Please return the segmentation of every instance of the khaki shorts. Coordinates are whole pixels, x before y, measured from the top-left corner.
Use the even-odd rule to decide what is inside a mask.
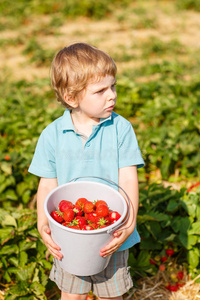
[[[54,259],[54,263],[50,275],[50,279],[56,283],[60,290],[66,293],[77,294],[87,294],[91,289],[95,295],[99,297],[111,298],[114,297],[121,296],[127,292],[133,285],[132,279],[129,272],[129,267],[127,267],[127,262],[129,253],[128,249],[123,251],[116,252],[112,255],[107,267],[101,272],[97,274],[90,276],[79,276],[73,275],[67,272],[60,268],[58,260]]]

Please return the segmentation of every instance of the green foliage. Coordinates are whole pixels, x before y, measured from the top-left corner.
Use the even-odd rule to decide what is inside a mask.
[[[176,4],[178,9],[182,9],[193,10],[200,11],[200,1],[198,0],[176,0]]]
[[[2,107],[1,106],[0,129],[0,180],[1,184],[0,191],[0,202],[3,207],[6,207],[23,203],[26,207],[32,196],[36,193],[38,181],[36,177],[27,172],[30,163],[34,152],[38,137],[42,130],[57,116],[61,114],[62,108],[57,109],[56,107],[51,108],[51,98],[53,94],[48,88],[46,93],[39,94],[40,89],[44,89],[49,82],[45,80],[39,82],[30,84],[25,81],[16,82],[12,82],[12,86],[8,81],[1,84],[1,95],[4,95],[1,99]]]
[[[45,292],[45,287],[49,286],[50,289],[55,289],[55,286],[50,283],[48,278],[52,263],[52,258],[46,260],[46,248],[40,237],[36,227],[36,211],[25,209],[19,207],[16,209],[0,209],[0,242],[1,246],[0,253],[0,275],[1,283],[8,288],[7,289],[5,300],[20,299],[39,299],[43,300],[47,299]]]
[[[176,258],[178,264],[186,264],[188,271],[194,277],[199,274],[200,262],[199,257],[200,237],[200,190],[196,193],[186,193],[184,188],[180,192],[169,188],[165,188],[160,185],[152,184],[146,189],[141,190],[140,195],[140,206],[137,220],[138,230],[141,236],[141,241],[139,245],[131,249],[130,262],[132,269],[132,273],[138,276],[144,276],[148,274],[152,275],[156,273],[156,268],[150,264],[149,259],[158,255],[161,257],[166,255],[164,250],[169,247],[174,249]]]

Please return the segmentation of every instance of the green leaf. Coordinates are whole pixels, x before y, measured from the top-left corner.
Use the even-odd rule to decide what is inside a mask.
[[[19,254],[19,266],[22,267],[23,267],[27,264],[28,260],[28,254],[24,251],[20,251]]]
[[[141,249],[152,250],[160,250],[162,249],[162,245],[156,241],[152,239],[152,237],[145,239],[141,241],[140,246]]]
[[[167,211],[173,213],[177,211],[180,205],[180,203],[174,200],[170,200],[167,206]]]
[[[199,251],[195,246],[194,248],[188,251],[188,262],[191,268],[196,268],[198,266],[199,262]]]
[[[5,174],[10,175],[12,174],[12,165],[9,163],[5,162],[1,162],[0,167],[0,168]]]
[[[12,226],[17,227],[17,223],[15,219],[12,215],[8,215],[8,214],[4,216],[4,220],[2,222],[2,226]]]
[[[15,232],[13,228],[3,228],[1,229],[0,230],[0,244],[2,245],[4,244],[11,239],[15,238],[14,237],[14,232]]]
[[[21,196],[22,196],[24,192],[28,189],[28,184],[25,182],[21,182],[17,184],[16,189],[18,195]]]
[[[200,221],[193,223],[190,230],[189,230],[188,234],[191,235],[193,234],[200,235]]]
[[[37,298],[43,300],[41,299],[46,299],[45,295],[44,297],[45,287],[43,286],[38,282],[33,282],[30,286],[30,290],[35,294]]]
[[[0,255],[7,254],[5,255],[9,255],[13,253],[17,254],[19,251],[18,246],[15,244],[11,245],[7,245],[3,246],[0,250]]]
[[[189,250],[193,248],[192,247],[196,244],[197,240],[197,237],[193,235],[189,235],[188,237],[188,235],[181,232],[178,237],[179,237],[179,239],[181,243],[185,248]]]
[[[20,281],[9,289],[9,294],[16,296],[14,297],[20,296],[24,296],[28,294],[29,292],[29,286],[28,282],[22,281]]]

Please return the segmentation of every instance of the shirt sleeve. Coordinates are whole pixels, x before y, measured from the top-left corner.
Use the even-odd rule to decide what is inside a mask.
[[[51,178],[56,178],[57,176],[55,158],[55,150],[52,144],[52,138],[50,139],[46,131],[44,130],[40,136],[38,141],[32,161],[28,170],[31,173],[35,175],[40,177]]]
[[[137,168],[141,168],[145,165],[142,156],[138,143],[135,133],[131,124],[130,122],[126,128],[125,128],[123,132],[119,138],[118,144],[119,154],[119,168],[135,165],[137,165]]]

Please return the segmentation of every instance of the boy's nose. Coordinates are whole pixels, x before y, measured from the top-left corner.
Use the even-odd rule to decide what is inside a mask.
[[[108,95],[107,99],[110,100],[115,100],[117,95],[115,90],[110,89]]]

